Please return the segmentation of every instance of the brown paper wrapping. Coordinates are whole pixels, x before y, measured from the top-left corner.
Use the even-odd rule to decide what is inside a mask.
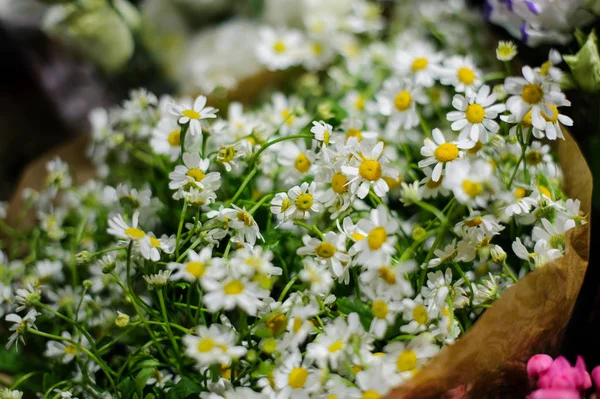
[[[568,231],[565,256],[529,274],[508,290],[481,317],[467,333],[454,344],[445,348],[407,383],[393,392],[387,399],[438,398],[452,388],[474,382],[481,376],[494,371],[511,362],[525,362],[531,355],[542,352],[555,353],[560,342],[560,336],[568,321],[584,277],[588,261],[590,241],[590,229],[588,224]],[[18,211],[22,206],[22,188],[29,187],[39,190],[43,188],[46,162],[58,155],[70,164],[75,176],[75,182],[80,183],[92,177],[95,171],[84,155],[88,137],[79,137],[71,143],[51,151],[28,167],[9,206],[9,223],[14,224]],[[558,155],[564,174],[564,188],[569,197],[580,199],[583,213],[589,215],[591,209],[592,175],[578,146],[569,134],[565,132],[566,140],[558,142]],[[22,222],[28,226],[35,222],[33,213]]]
[[[526,276],[505,292],[456,343],[446,347],[407,383],[393,392],[387,399],[423,399],[443,397],[444,393],[456,387],[476,382],[479,378],[514,362],[526,362],[528,358],[537,353],[556,353],[562,333],[568,322],[582,283],[588,263],[590,243],[590,224],[571,229],[567,234],[565,255]],[[564,173],[564,189],[568,196],[581,200],[581,211],[588,216],[591,210],[592,175],[580,150],[570,134],[565,132],[566,139],[557,143],[559,160]]]

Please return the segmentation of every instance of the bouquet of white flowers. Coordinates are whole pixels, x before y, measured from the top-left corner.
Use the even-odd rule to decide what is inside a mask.
[[[390,35],[382,35],[385,25],[373,3],[306,15],[307,31],[264,29],[257,44],[257,58],[272,70],[298,65],[328,72],[300,74],[293,93],[273,92],[250,108],[233,101],[226,110],[213,108],[206,97],[182,98],[155,95],[143,89],[133,91],[121,107],[94,110],[90,116],[93,131],[88,153],[99,178],[75,186],[69,165],[58,158],[48,163],[43,191],[26,190],[23,212],[35,211],[37,223],[29,228],[1,225],[11,242],[0,255],[2,312],[8,329],[6,359],[32,358],[26,370],[20,370],[0,397],[20,397],[21,391],[40,392],[45,397],[230,398],[383,398],[408,380],[445,345],[452,344],[479,319],[510,288],[529,273],[540,276],[549,263],[572,253],[571,229],[579,230],[588,222],[577,198],[569,198],[563,189],[563,173],[550,142],[564,140],[563,126],[574,122],[560,111],[571,104],[560,90],[560,56],[552,50],[546,63],[538,67],[523,66],[517,77],[510,74],[517,46],[501,42],[496,51],[508,72],[494,68],[493,54],[465,54],[445,40],[442,31],[473,22],[451,7],[436,16],[451,25],[439,25],[432,36],[416,29],[401,30],[393,23]],[[567,279],[576,293],[581,281]],[[587,212],[590,198],[582,198]]]

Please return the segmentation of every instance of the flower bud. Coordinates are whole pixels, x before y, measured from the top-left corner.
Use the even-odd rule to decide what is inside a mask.
[[[497,245],[492,245],[491,250],[491,256],[494,262],[497,263],[501,264],[506,260],[507,256],[506,252],[503,249],[503,248]]]
[[[85,250],[78,253],[75,258],[77,267],[78,266],[88,266],[90,262],[93,257],[93,254],[88,251]]]
[[[549,356],[545,354],[538,354],[530,358],[527,363],[527,373],[530,378],[537,378],[545,373],[549,369],[553,362],[553,359]]]
[[[82,282],[82,283],[84,287],[86,290],[91,288],[93,285],[92,281],[91,281],[87,279]]]
[[[425,229],[421,227],[416,227],[413,229],[412,236],[413,240],[417,241],[421,241],[425,239],[427,235],[427,233]]]
[[[267,338],[261,342],[261,349],[264,353],[268,354],[272,354],[276,351],[277,347],[277,343],[276,339],[272,338]]]
[[[130,319],[129,315],[126,314],[119,311],[117,311],[117,317],[115,321],[115,323],[118,327],[123,328],[129,325]]]

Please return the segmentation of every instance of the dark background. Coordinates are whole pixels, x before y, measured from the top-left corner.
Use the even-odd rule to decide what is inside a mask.
[[[0,200],[8,200],[25,166],[52,147],[62,144],[88,131],[87,114],[90,109],[97,106],[105,106],[119,102],[125,97],[129,89],[144,86],[158,93],[170,91],[172,87],[166,82],[158,86],[152,78],[158,71],[143,50],[138,49],[126,70],[117,76],[108,77],[86,62],[72,50],[50,39],[33,26],[11,24],[0,21]],[[600,334],[600,271],[597,266],[600,252],[593,244],[598,241],[598,229],[593,228],[590,261],[586,276],[570,322],[564,334],[562,353],[573,361],[578,354],[582,354],[590,368],[600,364],[600,345],[594,345]],[[572,102],[572,107],[566,111],[576,122],[571,131],[582,149],[594,176],[600,175],[600,95],[572,91],[566,94]],[[538,65],[545,61],[550,47],[541,47],[533,50],[521,51],[519,55],[525,64]],[[597,191],[600,186],[595,183],[592,219],[595,226],[600,220],[600,196]],[[575,53],[579,48],[574,40],[570,47],[558,49],[563,53]],[[509,39],[501,28],[493,28],[499,39]],[[474,1],[477,5],[483,1]]]

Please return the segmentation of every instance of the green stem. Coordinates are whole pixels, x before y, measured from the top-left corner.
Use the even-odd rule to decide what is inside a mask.
[[[434,206],[428,203],[422,201],[418,201],[414,203],[424,210],[435,215],[437,219],[441,221],[443,223],[446,219],[443,213],[438,209]]]
[[[491,81],[500,80],[504,79],[506,77],[505,72],[494,72],[486,74],[485,74],[482,79],[484,83],[487,83]]]
[[[181,236],[181,232],[182,230],[186,212],[187,210],[187,201],[184,201],[184,203],[180,216],[179,224],[176,239],[176,257],[179,257],[179,249],[180,251],[179,245]]]
[[[296,274],[286,285],[281,293],[279,297],[278,302],[282,302],[286,295],[293,285],[297,280],[299,278],[299,274]]]
[[[321,231],[315,226],[310,226],[305,223],[298,220],[294,220],[294,224],[298,226],[303,227],[308,230],[311,231],[312,231],[319,236],[321,240],[325,239]]]
[[[468,286],[471,296],[470,302],[472,302],[472,300],[475,296],[475,295],[472,284],[458,263],[454,262],[453,263],[454,265],[456,270],[461,277]]]
[[[167,334],[172,344],[178,360],[179,366],[179,371],[183,370],[182,369],[182,363],[179,348],[172,331],[171,328],[164,299],[163,290],[158,288],[157,293],[158,297],[160,306],[164,320]]]
[[[40,374],[44,372],[42,371],[33,371],[22,376],[13,383],[9,388],[10,391],[14,390],[22,383],[33,376],[37,374]]]
[[[292,135],[278,138],[272,141],[265,143],[256,153],[253,157],[250,163],[255,163],[258,159],[261,153],[267,149],[269,147],[280,142],[288,140],[291,140],[305,138],[313,139],[313,135],[305,134],[295,134],[297,135]]]
[[[241,194],[246,187],[250,181],[258,171],[256,167],[252,169],[252,170],[246,177],[242,184],[232,198],[228,203],[231,204],[235,202]]]
[[[505,271],[513,281],[515,284],[518,280],[511,268],[507,265],[506,261],[505,259],[502,263],[502,266]]]

